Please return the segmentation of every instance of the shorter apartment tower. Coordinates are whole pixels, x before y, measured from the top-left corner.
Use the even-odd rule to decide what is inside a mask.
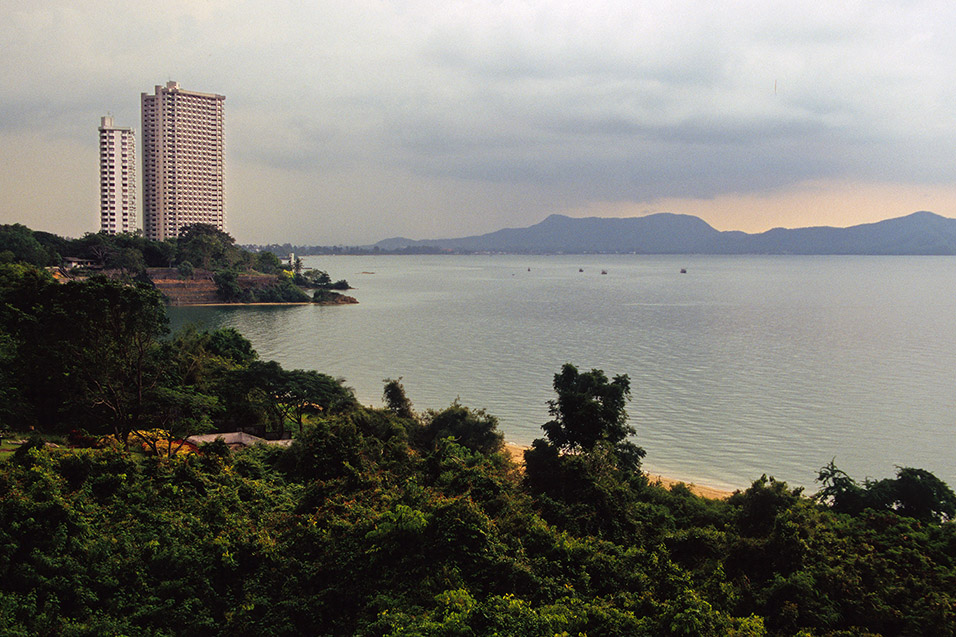
[[[115,127],[111,116],[102,117],[99,129],[100,186],[100,230],[111,234],[136,232],[135,139],[133,130],[129,128]]]
[[[155,94],[141,94],[143,150],[143,193],[144,231],[147,238],[158,240],[177,237],[183,227],[196,223],[205,223],[225,231],[223,108],[225,96],[184,90],[175,82],[170,81],[164,86],[155,86]]]

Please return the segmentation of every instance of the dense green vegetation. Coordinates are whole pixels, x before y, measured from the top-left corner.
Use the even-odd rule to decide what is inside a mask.
[[[66,256],[85,264],[77,272],[81,274],[108,273],[111,278],[149,283],[148,268],[175,268],[182,279],[189,279],[199,270],[208,272],[216,283],[219,300],[226,302],[327,302],[336,300],[339,295],[332,290],[347,290],[350,286],[346,280],[333,281],[325,271],[303,268],[299,258],[292,264],[285,264],[271,251],[252,252],[235,245],[235,240],[227,233],[205,224],[195,224],[185,227],[177,238],[156,242],[138,234],[89,233],[78,239],[66,239],[48,233],[33,231],[20,224],[0,225],[0,263],[15,263],[40,267],[60,266]],[[252,287],[239,285],[240,274],[275,275],[274,284]],[[313,299],[302,288],[315,290]]]
[[[520,468],[507,457],[494,416],[456,403],[443,410],[416,411],[398,378],[385,380],[382,410],[361,406],[340,379],[259,360],[248,341],[233,330],[167,332],[165,313],[155,290],[102,278],[59,284],[34,266],[0,264],[0,423],[7,432],[34,429],[30,441],[0,455],[0,629],[10,635],[664,635],[953,635],[956,631],[956,495],[927,471],[901,467],[895,478],[858,483],[831,464],[821,470],[822,489],[814,498],[766,476],[726,500],[703,500],[681,485],[669,491],[647,480],[626,414],[630,378],[566,365],[555,375],[551,417]],[[296,441],[288,448],[260,446],[233,452],[214,442],[187,456],[140,449],[143,430],[160,430],[169,441],[197,432],[242,428],[273,436],[294,432]],[[109,433],[116,445],[88,449]]]

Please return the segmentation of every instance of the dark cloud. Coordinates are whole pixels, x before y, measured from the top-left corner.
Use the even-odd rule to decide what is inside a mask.
[[[422,228],[451,226],[467,217],[470,230],[486,218],[489,231],[502,221],[504,201],[521,217],[609,202],[632,202],[639,210],[655,199],[699,199],[791,189],[809,181],[901,182],[956,187],[949,174],[956,142],[956,86],[948,79],[956,75],[956,8],[947,3],[922,1],[810,6],[779,2],[707,3],[623,2],[508,3],[358,0],[348,3],[175,1],[153,6],[53,1],[41,3],[8,2],[0,6],[0,136],[67,141],[70,149],[95,138],[99,117],[111,112],[120,124],[139,128],[139,95],[172,78],[187,88],[226,94],[228,172],[242,175],[241,197],[229,196],[232,227],[254,226],[251,201],[275,202],[276,208],[327,225],[348,214],[371,233],[379,216]],[[0,189],[2,210],[21,210],[32,195],[21,179]],[[77,215],[77,208],[52,200],[46,206],[65,205],[64,216]],[[88,176],[76,172],[71,183],[78,188]],[[372,187],[369,177],[395,180]]]

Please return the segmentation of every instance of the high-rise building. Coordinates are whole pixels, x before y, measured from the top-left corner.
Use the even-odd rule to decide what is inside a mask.
[[[224,95],[182,90],[177,82],[169,82],[164,86],[155,86],[155,95],[141,94],[143,151],[143,197],[144,231],[147,238],[158,240],[179,236],[180,228],[195,223],[206,223],[225,231],[224,172]]]
[[[99,132],[100,184],[100,230],[112,234],[134,232],[136,228],[135,145],[135,135],[131,128],[114,127],[112,116],[101,117]]]

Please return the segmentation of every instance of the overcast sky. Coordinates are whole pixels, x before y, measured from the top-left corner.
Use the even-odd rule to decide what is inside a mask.
[[[97,126],[105,114],[140,134],[140,94],[173,79],[184,89],[226,95],[227,227],[240,243],[361,244],[389,237],[448,238],[532,225],[554,212],[574,216],[638,216],[654,212],[693,213],[720,230],[762,231],[776,226],[851,225],[927,210],[956,217],[956,2],[878,1],[832,3],[597,0],[555,2],[420,0],[103,2],[87,0],[2,0],[0,6],[0,220],[75,237],[98,229]]]

